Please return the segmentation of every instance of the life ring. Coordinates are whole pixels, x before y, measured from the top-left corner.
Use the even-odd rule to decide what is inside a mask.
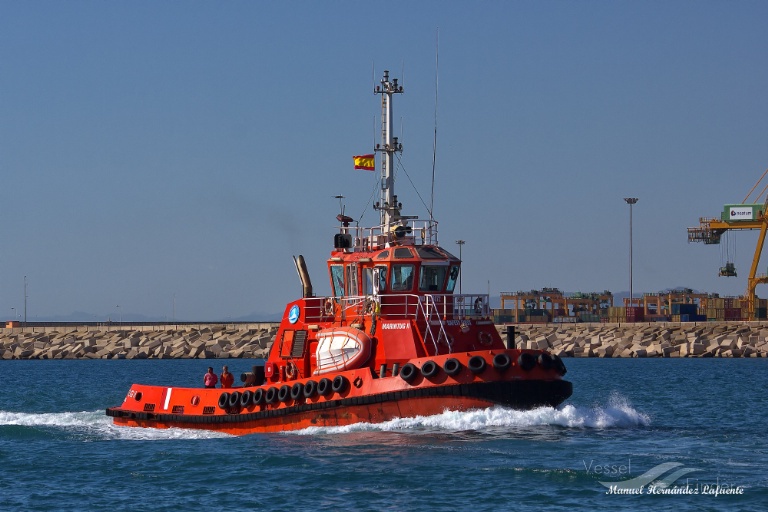
[[[290,379],[294,379],[296,376],[298,372],[297,366],[292,362],[288,362],[285,368],[286,376],[286,377]]]
[[[226,408],[229,402],[229,393],[225,392],[223,392],[220,396],[218,400],[218,406],[223,409]]]
[[[486,360],[481,356],[477,355],[470,358],[468,362],[468,367],[471,372],[475,374],[480,374],[485,370],[486,366]]]
[[[319,381],[317,388],[317,393],[323,396],[327,396],[331,390],[331,382],[329,378],[324,378]]]
[[[421,371],[422,375],[426,378],[430,378],[435,376],[439,372],[439,367],[434,361],[428,360],[422,364]]]
[[[409,383],[413,381],[416,376],[417,372],[417,368],[411,363],[406,363],[400,370],[399,376],[405,381]]]
[[[290,396],[291,388],[291,386],[290,386],[286,384],[286,385],[281,386],[278,392],[278,396],[277,397],[280,402],[286,402]]]
[[[229,398],[228,405],[231,407],[235,407],[239,405],[240,403],[241,393],[237,391],[236,391],[232,393],[231,394]]]
[[[303,384],[296,382],[291,388],[290,396],[292,400],[296,401],[297,400],[301,397],[303,396],[303,392],[304,388]]]
[[[304,398],[312,398],[317,392],[317,382],[313,380],[308,380],[304,385]]]
[[[485,331],[480,331],[478,334],[478,341],[483,345],[491,345],[493,341],[491,334]]]
[[[324,312],[326,316],[333,316],[334,312],[334,299],[330,297],[325,300],[324,307]]]
[[[337,375],[334,379],[332,383],[332,391],[336,393],[343,393],[349,387],[349,382],[347,378],[342,375]]]
[[[240,406],[244,408],[250,406],[252,401],[252,392],[249,390],[245,390],[242,394],[240,398]]]
[[[493,359],[493,365],[496,370],[500,372],[506,372],[509,368],[511,364],[511,359],[507,353],[503,353],[496,354]]]
[[[450,376],[455,376],[461,371],[462,367],[462,363],[458,359],[454,358],[450,358],[445,361],[443,367],[443,371]]]

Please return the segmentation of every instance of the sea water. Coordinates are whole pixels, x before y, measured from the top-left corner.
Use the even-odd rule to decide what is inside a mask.
[[[106,511],[175,510],[338,510],[529,511],[550,509],[571,510],[765,510],[768,506],[768,398],[768,360],[755,359],[565,359],[575,394],[560,407],[520,411],[497,407],[486,410],[397,419],[379,425],[366,424],[237,437],[211,432],[176,429],[161,430],[115,427],[103,410],[120,404],[131,382],[179,386],[199,386],[210,360],[0,361],[3,387],[0,397],[0,510],[102,510]],[[216,371],[225,362],[236,376],[252,367],[253,360],[215,361]]]

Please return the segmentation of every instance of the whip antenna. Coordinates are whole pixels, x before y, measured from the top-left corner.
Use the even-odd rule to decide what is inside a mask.
[[[433,154],[432,171],[431,195],[430,210],[429,212],[430,216],[430,221],[434,220],[434,193],[435,179],[436,157],[437,129],[438,97],[439,59],[439,26],[436,32],[436,50],[435,73],[435,99],[434,122]]]

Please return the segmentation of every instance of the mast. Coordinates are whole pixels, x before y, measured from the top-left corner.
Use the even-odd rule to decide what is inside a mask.
[[[402,152],[402,144],[398,143],[398,138],[392,136],[392,95],[398,93],[403,93],[403,87],[398,84],[398,79],[394,78],[390,82],[388,70],[385,70],[380,86],[375,87],[374,94],[381,94],[382,106],[382,143],[376,145],[375,152],[382,152],[381,167],[381,183],[380,200],[374,207],[380,211],[380,219],[382,232],[388,232],[391,228],[400,218],[400,209],[402,205],[397,203],[397,197],[394,193],[394,181],[393,177],[395,152]]]

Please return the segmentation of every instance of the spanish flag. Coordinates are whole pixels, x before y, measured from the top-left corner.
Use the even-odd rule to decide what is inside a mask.
[[[371,171],[375,170],[375,154],[369,154],[367,155],[363,155],[353,156],[354,164],[354,169],[359,169]]]

